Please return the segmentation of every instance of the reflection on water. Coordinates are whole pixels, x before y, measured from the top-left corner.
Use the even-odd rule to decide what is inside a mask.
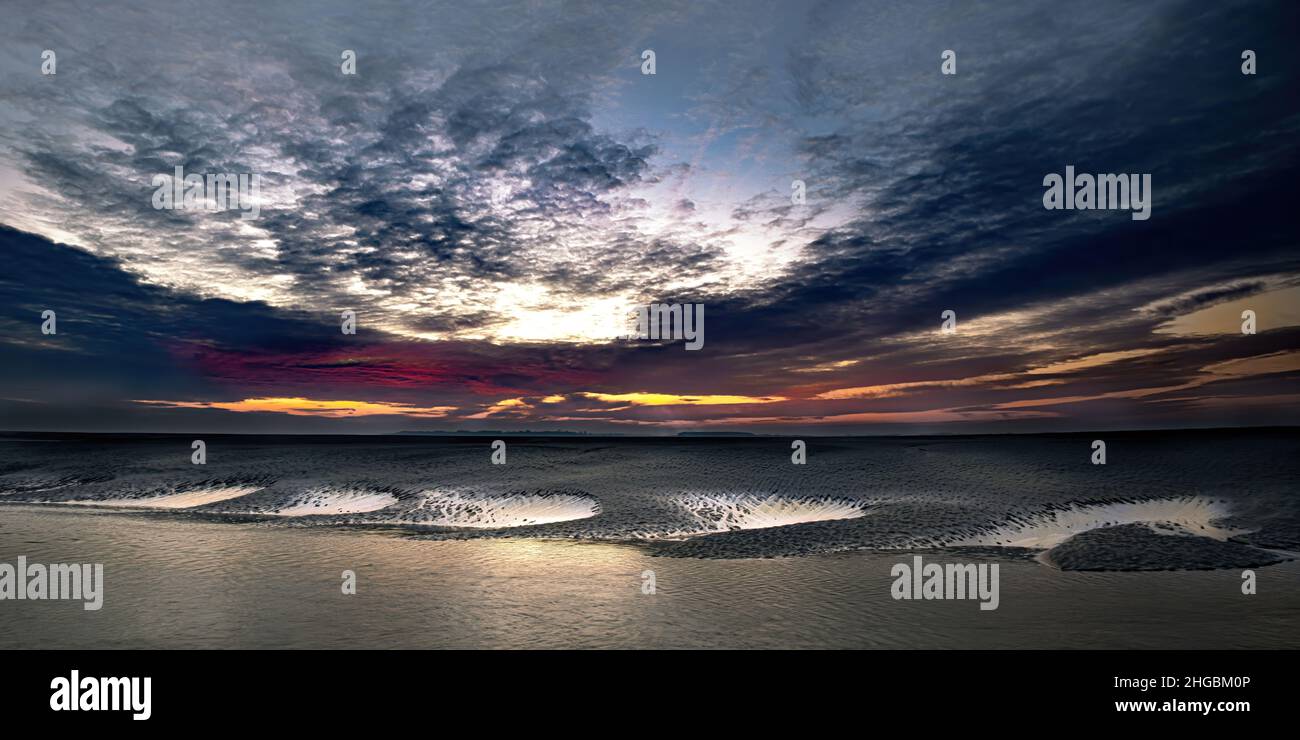
[[[98,612],[83,611],[80,602],[0,601],[0,648],[72,647],[407,648],[441,647],[544,648],[589,647],[848,647],[981,648],[1046,647],[1171,648],[1300,647],[1295,618],[1300,609],[1300,566],[1294,563],[1258,569],[1259,595],[1241,595],[1239,571],[1066,574],[1029,561],[1001,561],[1001,607],[984,613],[971,601],[893,601],[889,571],[902,554],[861,553],[761,560],[701,560],[651,557],[637,546],[534,540],[421,541],[383,533],[211,523],[101,511],[4,506],[0,510],[0,561],[13,563],[19,554],[34,562],[102,562],[105,567],[105,606]],[[357,595],[341,594],[343,570],[357,572]],[[655,571],[656,594],[641,593],[642,571]]]

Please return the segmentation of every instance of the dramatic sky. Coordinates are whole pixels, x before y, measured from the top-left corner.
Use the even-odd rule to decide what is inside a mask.
[[[1299,5],[1293,2],[672,2],[168,2],[6,5],[0,44],[0,429],[295,432],[524,429],[661,434],[705,430],[832,434],[1015,431],[1300,423],[1300,201]],[[1126,210],[1045,210],[1043,179],[1072,165],[1081,172],[1151,174],[1151,218],[1135,221]],[[259,214],[154,208],[152,180],[182,165],[187,173],[259,174]],[[621,337],[630,306],[681,301],[704,305],[704,347]],[[1242,50],[1255,50],[1258,74],[1242,75]],[[356,51],[356,76],[341,73],[342,50]],[[355,336],[339,331],[344,309],[357,312]],[[1258,333],[1242,333],[1241,311],[1256,311]],[[56,75],[42,75],[42,51],[56,52]],[[956,75],[940,73],[945,49],[956,51]],[[806,203],[791,203],[791,181],[806,182]],[[56,311],[57,334],[41,333],[45,310]],[[645,49],[655,51],[656,75],[641,74]],[[956,332],[939,331],[945,310],[956,312]]]

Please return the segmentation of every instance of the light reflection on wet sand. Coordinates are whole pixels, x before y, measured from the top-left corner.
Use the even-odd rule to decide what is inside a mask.
[[[982,613],[974,601],[896,601],[890,598],[890,567],[903,556],[897,553],[856,553],[761,560],[705,560],[654,557],[632,545],[534,540],[423,541],[383,533],[203,522],[105,511],[6,505],[0,508],[0,561],[12,563],[21,554],[33,562],[103,562],[106,593],[102,611],[86,612],[78,602],[0,602],[0,648],[72,647],[251,648],[597,648],[755,647],[940,648],[1169,648],[1300,647],[1300,563],[1258,568],[1258,595],[1242,596],[1239,571],[1124,573],[1063,573],[1030,561],[1001,561],[1001,608]],[[349,597],[339,590],[344,569],[357,572],[358,594]],[[641,573],[655,571],[657,594],[643,595]]]

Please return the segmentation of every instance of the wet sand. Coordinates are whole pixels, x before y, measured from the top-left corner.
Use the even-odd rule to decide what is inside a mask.
[[[758,559],[655,558],[649,546],[520,538],[434,541],[384,532],[209,522],[174,515],[30,505],[0,506],[0,563],[25,555],[32,562],[102,562],[105,567],[105,604],[99,612],[84,611],[79,602],[0,601],[0,648],[1159,648],[1300,648],[1300,562],[1256,568],[1258,594],[1242,595],[1240,570],[1153,572],[1063,572],[1028,558],[982,557],[1001,566],[1000,608],[982,612],[975,601],[896,601],[890,597],[890,567],[911,557],[901,552],[859,552]],[[341,594],[342,570],[357,572],[357,594]],[[645,570],[654,570],[656,594],[641,593]],[[926,559],[946,557],[927,550]]]

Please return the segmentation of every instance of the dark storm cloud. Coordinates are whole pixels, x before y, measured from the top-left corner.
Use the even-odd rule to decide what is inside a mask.
[[[321,325],[303,317],[291,317],[258,303],[239,303],[218,299],[200,299],[144,284],[121,269],[120,262],[48,241],[0,226],[0,249],[7,267],[0,276],[0,323],[3,327],[5,396],[14,399],[38,393],[43,401],[53,401],[77,388],[94,395],[106,388],[133,397],[161,393],[194,394],[213,390],[205,380],[178,370],[176,352],[184,353],[189,345],[242,347],[249,351],[310,346],[304,338],[323,334]],[[42,335],[42,312],[55,311],[56,334]]]
[[[744,326],[786,327],[805,342],[858,330],[867,337],[930,326],[946,307],[971,318],[1190,271],[1227,278],[1295,271],[1300,265],[1289,206],[1298,192],[1293,176],[1300,152],[1296,106],[1281,104],[1283,80],[1296,78],[1295,56],[1281,53],[1294,8],[1255,8],[1246,24],[1238,7],[1188,15],[1186,5],[1168,5],[1124,33],[1151,39],[1117,60],[1099,55],[1093,37],[1115,33],[1113,25],[1091,28],[1054,27],[1038,38],[1027,35],[990,58],[964,52],[955,79],[934,77],[930,87],[944,86],[946,103],[869,123],[850,121],[834,133],[804,140],[814,182],[830,181],[835,199],[870,194],[870,214],[812,243],[817,258],[754,301],[764,321],[738,310],[736,326],[722,326],[719,339],[745,336]],[[1087,172],[1154,172],[1156,214],[1149,222],[1132,222],[1124,212],[1051,212],[1041,208],[1043,174],[1063,171],[1067,163]],[[844,55],[822,63],[821,48],[837,48],[857,26],[841,21],[826,26],[833,37],[803,54],[790,70],[806,79],[810,107],[871,105],[870,98],[816,77]],[[1257,81],[1240,75],[1236,61],[1242,48],[1271,48],[1277,76]],[[1194,48],[1210,27],[1217,30],[1212,48],[1193,55],[1170,55],[1168,50]],[[1135,307],[1106,296],[1105,311],[1115,317]],[[870,310],[840,310],[853,302]]]

